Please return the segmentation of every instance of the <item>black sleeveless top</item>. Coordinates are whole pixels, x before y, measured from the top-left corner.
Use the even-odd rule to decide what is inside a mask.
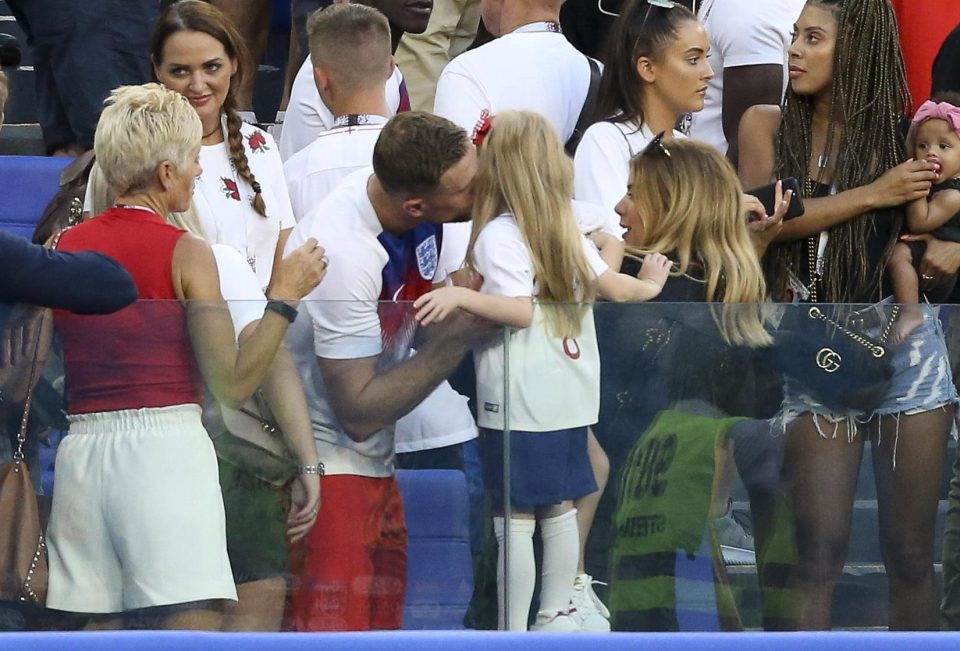
[[[881,219],[873,220],[873,227],[869,233],[865,244],[869,268],[874,269],[882,268],[886,265],[885,252],[888,243],[893,235],[894,225],[890,219]],[[810,256],[806,254],[802,256],[798,273],[798,278],[805,286],[810,287],[813,277]],[[871,287],[864,295],[851,297],[851,303],[874,303],[879,299],[881,292],[879,287]],[[823,198],[831,195],[832,189],[830,184],[815,183],[810,198]],[[813,239],[814,259],[818,242],[818,235],[805,239],[805,246],[810,248],[810,240]],[[816,289],[819,303],[824,301],[822,282],[818,282]],[[824,275],[830,274],[831,270],[825,264]]]

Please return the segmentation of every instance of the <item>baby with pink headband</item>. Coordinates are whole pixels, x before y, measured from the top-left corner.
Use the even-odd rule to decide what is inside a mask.
[[[914,158],[927,160],[937,165],[935,181],[927,197],[910,202],[906,208],[906,223],[911,234],[929,234],[936,239],[960,243],[960,106],[960,96],[951,96],[949,101],[925,101],[916,112],[908,139],[908,149],[912,149]],[[921,288],[933,302],[944,300],[952,292],[957,280],[957,274],[938,282],[932,276],[920,275],[918,270],[926,248],[926,241],[902,241],[896,245],[887,267],[893,287],[896,302],[904,306],[897,323],[891,332],[892,343],[900,343],[923,320],[919,306]]]

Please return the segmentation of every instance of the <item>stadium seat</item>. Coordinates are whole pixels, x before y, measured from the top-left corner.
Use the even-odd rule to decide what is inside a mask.
[[[0,203],[0,229],[22,236],[29,240],[44,209],[58,190],[60,173],[73,159],[61,157],[0,156],[0,181],[5,189],[3,199]]]
[[[470,547],[468,494],[466,478],[462,472],[451,470],[399,470],[397,476],[404,502],[409,538],[408,582],[404,616],[404,628],[417,630],[462,629],[464,616],[473,591],[472,565]]]

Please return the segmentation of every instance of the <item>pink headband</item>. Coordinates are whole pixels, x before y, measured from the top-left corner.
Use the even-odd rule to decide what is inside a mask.
[[[960,108],[946,102],[936,103],[928,100],[922,104],[916,113],[913,119],[913,124],[919,124],[930,119],[941,119],[946,121],[950,124],[954,131],[960,135]]]

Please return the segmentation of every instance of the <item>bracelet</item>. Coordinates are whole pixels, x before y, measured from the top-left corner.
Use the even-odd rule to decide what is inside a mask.
[[[269,300],[266,305],[265,310],[273,311],[287,319],[290,323],[294,322],[298,314],[298,310],[282,300]]]
[[[302,475],[308,474],[317,475],[321,477],[325,476],[325,468],[322,462],[318,461],[316,465],[302,465],[298,466],[298,473]]]

